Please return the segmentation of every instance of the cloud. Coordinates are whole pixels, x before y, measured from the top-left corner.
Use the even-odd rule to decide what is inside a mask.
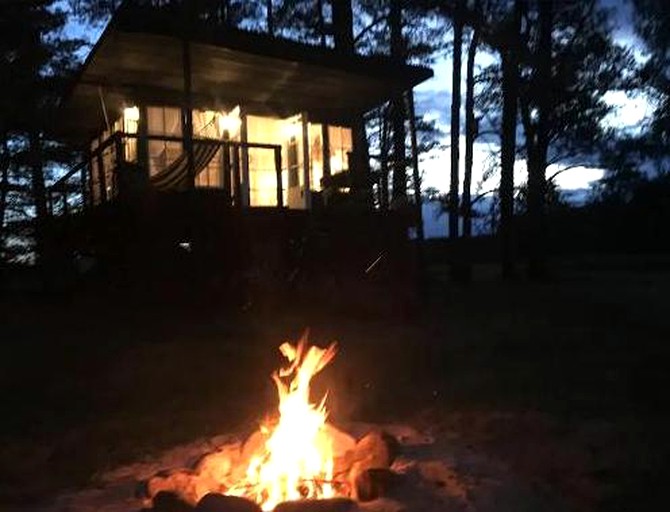
[[[499,143],[475,142],[474,149],[472,187],[473,193],[494,189],[498,186],[499,176]],[[580,165],[564,162],[550,165],[547,169],[546,176],[550,177],[556,174],[556,183],[562,190],[577,190],[590,188],[593,182],[603,177],[604,170],[593,165]],[[420,163],[423,179],[422,188],[432,187],[444,192],[448,192],[450,177],[450,151],[437,149],[423,156]],[[515,185],[518,186],[527,181],[527,169],[525,160],[520,159],[515,162]],[[464,170],[464,158],[465,138],[461,135],[460,142],[461,156],[460,160],[459,179],[462,185]]]

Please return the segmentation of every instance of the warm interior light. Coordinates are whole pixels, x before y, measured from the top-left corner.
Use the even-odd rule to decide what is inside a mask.
[[[227,133],[229,137],[235,136],[239,131],[241,126],[240,111],[240,107],[236,106],[233,110],[228,113],[222,111],[218,116],[219,131],[222,136]]]
[[[301,136],[302,130],[302,124],[300,116],[294,116],[284,120],[282,128],[283,133],[286,138],[296,137],[297,138]]]
[[[131,106],[133,107],[128,107],[124,109],[123,114],[125,122],[130,121],[138,122],[140,119],[140,112],[138,107],[136,106]]]
[[[331,173],[335,173],[343,171],[345,167],[342,159],[341,155],[337,154],[330,157],[330,165]]]

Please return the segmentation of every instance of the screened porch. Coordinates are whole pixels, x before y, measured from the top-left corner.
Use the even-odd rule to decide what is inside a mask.
[[[351,128],[310,122],[306,113],[283,117],[247,114],[238,105],[228,109],[193,109],[191,113],[193,130],[192,147],[184,136],[185,131],[183,109],[167,106],[130,106],[123,109],[120,117],[90,143],[90,150],[84,161],[51,188],[51,208],[54,213],[67,213],[89,206],[99,205],[143,189],[162,191],[181,191],[195,188],[215,190],[233,207],[281,207],[295,209],[309,209],[314,200],[324,201],[324,177],[345,173],[350,169],[350,158],[353,147]],[[345,187],[338,192],[348,193]]]

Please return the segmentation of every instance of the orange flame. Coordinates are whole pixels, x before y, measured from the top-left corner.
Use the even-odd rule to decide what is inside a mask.
[[[326,395],[318,405],[309,402],[310,383],[313,377],[333,359],[337,351],[335,342],[325,349],[314,346],[307,346],[306,334],[296,346],[286,343],[280,345],[280,351],[290,365],[272,374],[279,396],[279,420],[275,426],[265,425],[260,429],[267,437],[262,451],[251,457],[244,482],[228,490],[229,494],[244,496],[260,504],[263,510],[268,511],[283,501],[334,497],[335,492],[332,485],[334,458],[332,441],[325,429],[328,414],[325,405]]]

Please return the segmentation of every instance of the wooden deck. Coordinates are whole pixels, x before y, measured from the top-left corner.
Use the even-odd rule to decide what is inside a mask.
[[[411,245],[407,238],[407,219],[388,212],[323,211],[319,212],[281,208],[235,208],[226,202],[224,190],[195,189],[190,191],[172,192],[150,191],[140,198],[112,201],[65,216],[53,217],[49,229],[52,252],[56,261],[65,268],[82,258],[95,262],[96,267],[112,272],[123,272],[131,279],[191,279],[194,274],[204,281],[231,282],[240,279],[288,281],[294,273],[317,275],[364,275],[380,256],[385,261],[403,262],[411,251]]]

